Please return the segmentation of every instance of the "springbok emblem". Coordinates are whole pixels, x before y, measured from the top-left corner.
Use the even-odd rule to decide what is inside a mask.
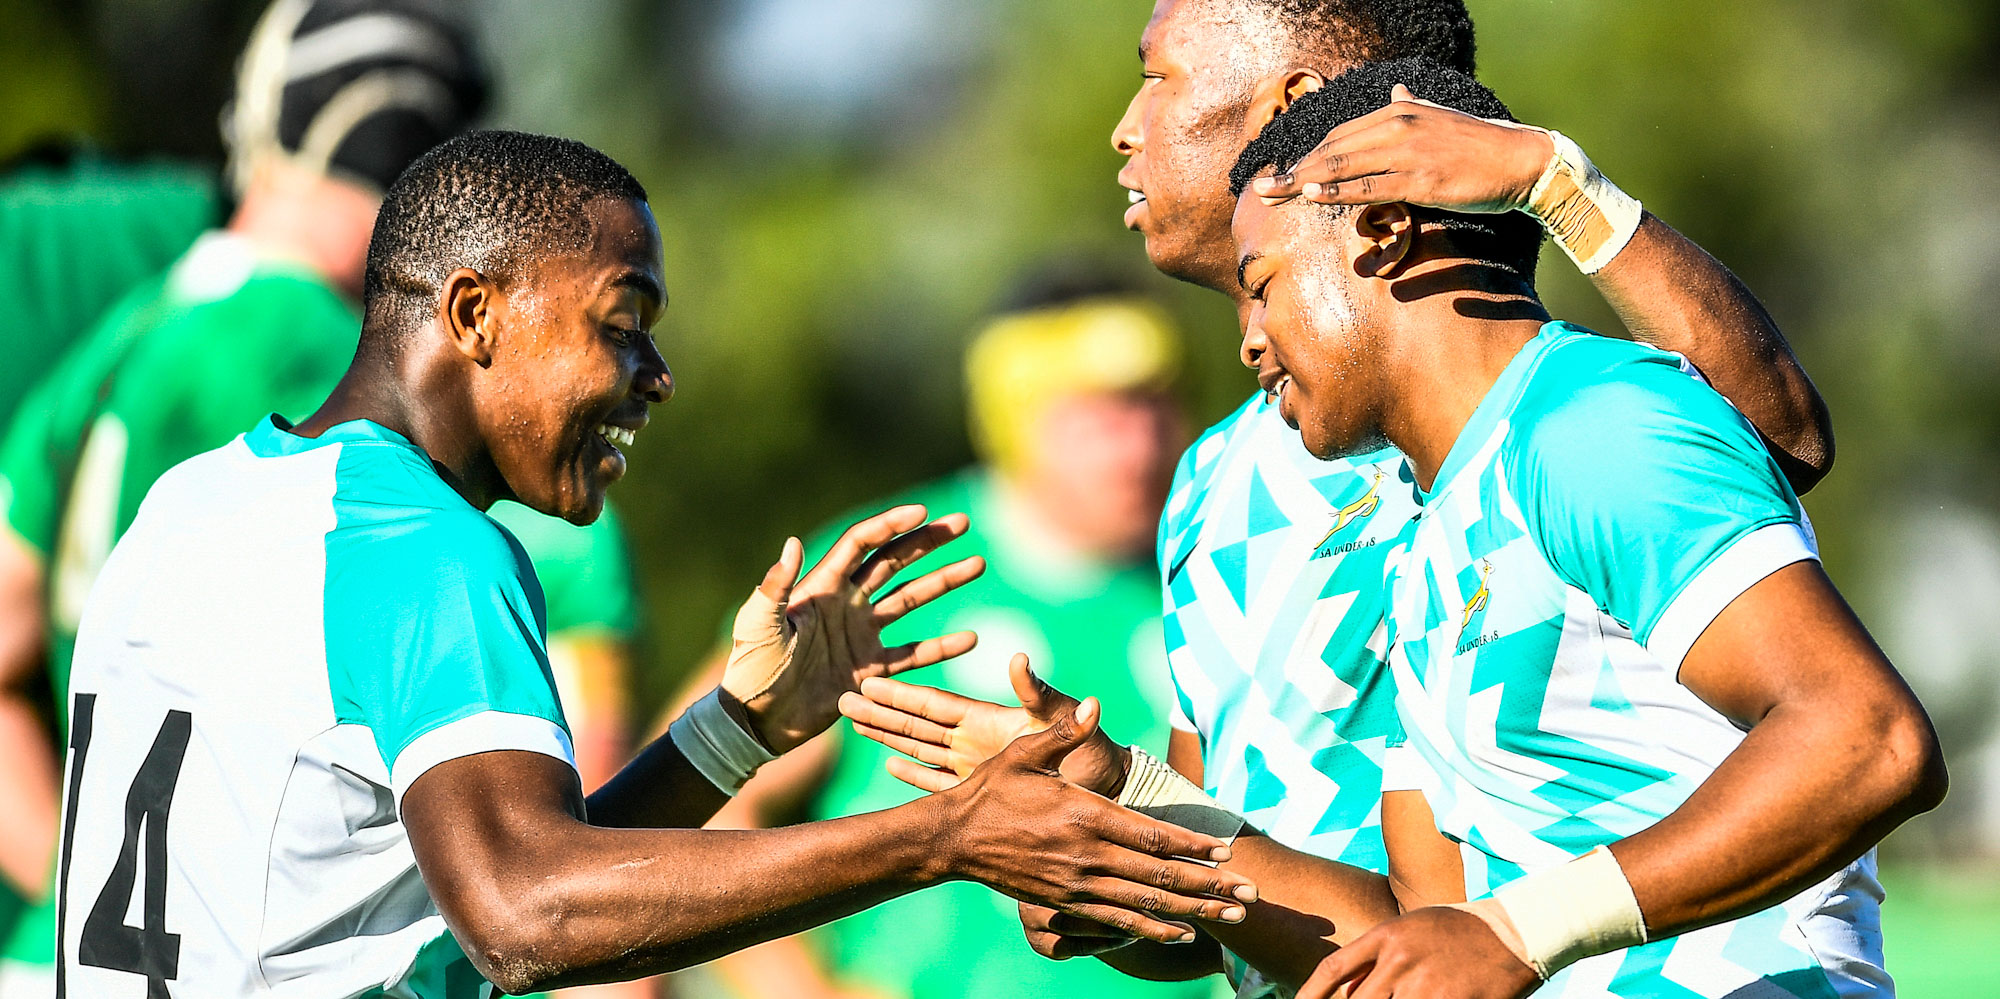
[[[1372,514],[1379,506],[1381,501],[1378,492],[1379,486],[1384,477],[1384,473],[1378,469],[1374,474],[1371,484],[1365,494],[1356,500],[1338,509],[1333,527],[1314,545],[1315,549],[1326,544],[1332,537],[1355,520]]]
[[[1481,560],[1480,579],[1478,588],[1464,606],[1460,629],[1467,627],[1473,614],[1486,607],[1490,596],[1487,580],[1493,570],[1489,560]]]

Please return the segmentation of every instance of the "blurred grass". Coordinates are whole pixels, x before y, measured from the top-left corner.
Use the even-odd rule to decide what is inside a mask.
[[[1993,999],[2000,996],[2000,866],[1927,866],[1905,863],[1887,868],[1881,873],[1887,894],[1883,915],[1887,967],[1896,982],[1899,999]]]

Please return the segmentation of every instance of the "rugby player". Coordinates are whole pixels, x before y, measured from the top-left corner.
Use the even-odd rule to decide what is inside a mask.
[[[1381,583],[1386,544],[1417,511],[1407,465],[1392,448],[1327,462],[1309,455],[1260,393],[1196,441],[1183,460],[1162,524],[1160,552],[1170,661],[1180,696],[1170,761],[1281,844],[1376,870],[1387,870],[1379,825],[1403,810],[1420,826],[1429,821],[1416,795],[1382,795],[1381,757],[1396,728],[1389,679],[1373,637],[1386,609]],[[1243,142],[1286,100],[1361,60],[1418,55],[1471,71],[1474,26],[1459,0],[1159,0],[1140,38],[1143,81],[1113,136],[1134,201],[1124,221],[1145,236],[1148,256],[1164,272],[1242,300],[1228,226],[1234,204],[1225,177]],[[1687,354],[1763,431],[1802,492],[1823,476],[1832,456],[1825,408],[1770,317],[1727,268],[1650,213],[1638,212],[1627,242],[1589,275],[1629,330],[1649,342]],[[1369,169],[1397,176],[1401,197],[1448,207],[1492,207],[1533,183],[1551,156],[1552,140],[1541,131],[1507,128],[1409,103],[1394,109],[1395,127],[1366,132]],[[1215,948],[1121,948],[1106,958],[1146,976],[1206,974],[1218,968]],[[1119,940],[1050,934],[1047,913],[1024,910],[1032,938],[1046,953],[1069,955],[1117,945]],[[1257,961],[1303,975],[1318,955],[1301,953]],[[1219,956],[1250,995],[1262,989],[1226,950]],[[1316,195],[1337,200],[1365,196],[1369,188],[1330,186]],[[1312,159],[1294,180],[1336,184]],[[1264,909],[1276,909],[1284,886],[1266,883]],[[1246,933],[1253,945],[1282,935]]]
[[[1242,356],[1314,455],[1330,458],[1388,440],[1408,455],[1423,506],[1390,558],[1389,659],[1413,783],[1435,814],[1435,830],[1384,825],[1392,872],[1406,853],[1456,861],[1469,904],[1447,905],[1361,868],[1292,856],[1291,875],[1352,938],[1309,975],[1298,995],[1518,996],[1523,995],[1886,995],[1871,848],[1883,835],[1943,796],[1944,765],[1923,710],[1824,576],[1796,496],[1745,418],[1687,372],[1678,356],[1549,321],[1533,290],[1540,231],[1523,215],[1463,214],[1398,203],[1330,207],[1292,198],[1273,206],[1246,190],[1234,216],[1248,310]],[[1240,190],[1260,171],[1291,169],[1339,126],[1390,105],[1395,85],[1485,120],[1508,118],[1505,107],[1468,76],[1420,60],[1368,64],[1294,100],[1243,153],[1231,177]],[[1237,856],[1277,858],[1283,849],[1244,836]],[[1161,781],[1135,753],[1122,798],[1135,780]]]
[[[542,645],[540,590],[515,541],[481,511],[503,497],[579,524],[597,517],[629,443],[674,386],[649,332],[665,307],[659,235],[642,188],[621,166],[579,142],[488,131],[452,139],[418,159],[387,191],[370,243],[360,346],[347,373],[317,413],[295,426],[276,416],[160,478],[107,563],[85,609],[72,680],[70,758],[61,851],[59,995],[267,994],[465,996],[627,978],[693,963],[947,879],[969,879],[1167,941],[1193,937],[1179,919],[1240,919],[1256,892],[1247,879],[1177,857],[1228,858],[1223,841],[1129,812],[1056,776],[1061,757],[1095,730],[1096,704],[1012,748],[957,791],[870,815],[775,830],[696,830],[758,766],[824,730],[858,680],[944,660],[972,647],[966,632],[883,649],[879,628],[978,575],[978,559],[949,564],[873,599],[903,567],[966,530],[962,515],[924,524],[923,508],[903,506],[855,525],[803,579],[801,546],[793,539],[739,614],[723,682],[605,787],[583,795]]]
[[[982,636],[980,648],[918,676],[925,682],[974,697],[1008,698],[1008,653],[1027,649],[1050,682],[1098,696],[1106,729],[1163,754],[1169,727],[1159,706],[1173,700],[1159,629],[1159,587],[1150,565],[1152,539],[1177,457],[1187,442],[1185,420],[1170,391],[1183,355],[1181,334],[1161,311],[1127,285],[1067,261],[1036,277],[973,337],[965,350],[966,410],[976,464],[869,504],[868,510],[910,503],[967,514],[969,531],[951,545],[958,557],[980,554],[988,566],[975,592],[922,608],[895,625],[895,633],[916,636],[972,629]],[[1020,937],[1014,901],[966,883],[897,899],[795,938],[752,948],[714,962],[715,973],[745,999],[899,996],[905,999],[973,999],[1085,994],[1101,999],[1210,999],[1206,981],[1155,983],[1135,980],[1097,962],[1053,963],[1038,957]],[[892,751],[837,727],[761,772],[712,824],[767,826],[862,813],[905,803],[919,793],[883,770]],[[827,552],[855,516],[837,517],[807,542],[807,552]]]

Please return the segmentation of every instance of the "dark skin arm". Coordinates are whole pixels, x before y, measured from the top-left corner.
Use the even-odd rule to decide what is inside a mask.
[[[1911,816],[1936,806],[1947,786],[1943,758],[1924,710],[1814,561],[1782,568],[1746,591],[1714,620],[1690,650],[1681,668],[1681,681],[1713,708],[1749,731],[1744,740],[1681,806],[1658,823],[1611,846],[1632,888],[1652,940],[1675,935],[1768,908],[1838,871]],[[1320,999],[1342,984],[1366,980],[1367,995],[1523,996],[1535,983],[1533,972],[1510,955],[1475,916],[1451,910],[1424,909],[1380,926],[1323,964],[1299,996]]]
[[[481,973],[511,994],[671,971],[848,914],[909,891],[950,879],[977,880],[1014,895],[1123,925],[1142,935],[1173,940],[1187,931],[1161,919],[1226,918],[1247,881],[1173,856],[1228,855],[1219,841],[1137,815],[1062,780],[1055,767],[1095,729],[1095,703],[1082,716],[1020,741],[952,793],[862,816],[771,830],[609,828],[590,823],[575,771],[562,761],[521,750],[484,753],[441,764],[417,779],[404,797],[403,814],[419,868],[443,916]],[[630,818],[643,813],[619,801],[615,781],[590,799]],[[671,772],[677,751],[665,740],[648,753],[661,772]]]
[[[1635,339],[1685,355],[1757,428],[1797,493],[1805,494],[1830,471],[1835,451],[1829,411],[1770,314],[1731,270],[1648,211],[1626,248],[1589,278]],[[1553,144],[1542,132],[1481,119],[1417,99],[1398,86],[1395,103],[1335,128],[1317,149],[1285,175],[1254,181],[1254,191],[1270,200],[1300,195],[1322,203],[1355,205],[1398,202],[1464,212],[1504,212],[1522,204],[1552,154]],[[1316,88],[1317,73],[1296,69],[1259,87],[1265,111],[1283,106],[1282,96]]]
[[[1392,860],[1390,877],[1293,850],[1251,828],[1238,835],[1225,869],[1258,881],[1260,896],[1239,925],[1203,925],[1202,930],[1278,983],[1293,987],[1304,981],[1329,953],[1400,911],[1400,898],[1422,904],[1463,900],[1463,878],[1456,847],[1437,832],[1432,815],[1417,791],[1398,791],[1385,796],[1382,831]],[[843,698],[841,708],[859,732],[917,760],[891,759],[890,772],[919,788],[945,792],[1007,740],[1043,728],[1077,702],[1031,675],[1025,656],[1016,656],[1009,669],[1021,707],[995,705],[944,691],[882,679],[865,681],[861,693]],[[1039,953],[1059,959],[1092,953],[1133,977],[1174,981],[1217,971],[1219,955],[1207,947],[1159,946],[1131,942],[1130,935],[1065,914],[1024,905],[1022,915],[1028,939]],[[1129,755],[1101,733],[1068,759],[1063,773],[1081,785],[1113,796],[1122,784]],[[1178,757],[1187,758],[1192,735],[1182,733]]]

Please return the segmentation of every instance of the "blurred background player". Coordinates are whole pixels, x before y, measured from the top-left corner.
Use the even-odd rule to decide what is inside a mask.
[[[1184,417],[1170,390],[1181,361],[1182,337],[1160,309],[1113,280],[1064,278],[1037,281],[972,340],[965,358],[968,410],[978,464],[871,505],[922,503],[931,511],[968,513],[970,532],[955,544],[954,556],[983,555],[990,568],[959,600],[917,610],[900,629],[978,630],[982,644],[967,655],[916,675],[923,683],[1011,702],[1006,662],[1012,653],[1027,652],[1041,677],[1086,677],[1102,700],[1106,726],[1129,725],[1142,744],[1164,750],[1171,693],[1159,628],[1158,585],[1148,559],[1174,461],[1188,434]],[[1211,995],[1205,983],[1150,983],[1127,978],[1097,962],[1052,963],[1035,956],[1020,934],[1014,901],[972,884],[953,884],[886,903],[798,937],[782,939],[724,958],[714,968],[729,990],[746,999],[864,996],[888,999],[1077,995],[1162,999]],[[714,824],[761,826],[863,813],[902,804],[918,795],[883,769],[892,754],[841,726],[763,770]],[[837,516],[807,547],[825,552],[847,521]],[[687,982],[683,992],[718,991],[712,983]]]
[[[172,261],[199,232],[217,223],[222,203],[214,176],[203,170],[167,162],[125,163],[85,150],[49,147],[22,156],[0,176],[0,328],[8,331],[8,359],[0,368],[0,429],[45,418],[49,409],[31,388],[55,365],[65,349],[119,296]],[[55,759],[48,744],[50,703],[45,691],[9,688],[0,699],[0,765],[16,768],[0,782],[0,794],[10,795],[0,806],[0,943],[11,939],[20,921],[46,893],[47,873],[57,828]],[[0,648],[21,650],[19,677],[39,675],[42,649],[40,614],[0,617]],[[6,545],[0,555],[16,564],[0,577],[27,583],[19,593],[0,597],[0,605],[38,606],[38,569],[25,563],[20,546]],[[48,963],[35,957],[44,947],[27,947],[18,975],[8,952],[0,949],[0,995],[15,978],[44,979]],[[38,914],[32,922],[45,935],[45,920]]]
[[[173,266],[133,287],[80,336],[64,324],[86,319],[77,303],[86,296],[115,294],[116,274],[95,256],[49,252],[26,301],[50,300],[49,317],[28,328],[78,339],[33,393],[0,446],[0,494],[8,530],[0,531],[0,738],[11,751],[0,758],[0,813],[22,816],[7,837],[8,871],[48,870],[52,851],[59,754],[37,717],[51,688],[60,703],[82,600],[154,478],[188,457],[226,443],[264,413],[303,417],[331,390],[353,355],[361,324],[357,307],[368,242],[383,189],[417,156],[471,124],[484,105],[488,81],[465,28],[441,5],[415,0],[278,0],[261,19],[240,64],[235,102],[223,113],[235,203],[226,225],[187,242],[185,221]],[[630,570],[615,516],[582,529],[503,503],[493,512],[530,550],[548,597],[551,662],[571,716],[580,772],[592,787],[624,762],[629,744],[623,692],[636,613]],[[21,235],[50,247],[107,243],[102,260],[127,261],[125,281],[145,276],[182,216],[200,216],[198,195],[151,196],[168,220],[107,231],[101,221],[125,195],[80,183],[46,196],[72,206],[69,217]],[[54,936],[52,906],[46,898],[16,921],[0,971],[0,995],[49,995]],[[181,170],[158,181],[190,182]]]

